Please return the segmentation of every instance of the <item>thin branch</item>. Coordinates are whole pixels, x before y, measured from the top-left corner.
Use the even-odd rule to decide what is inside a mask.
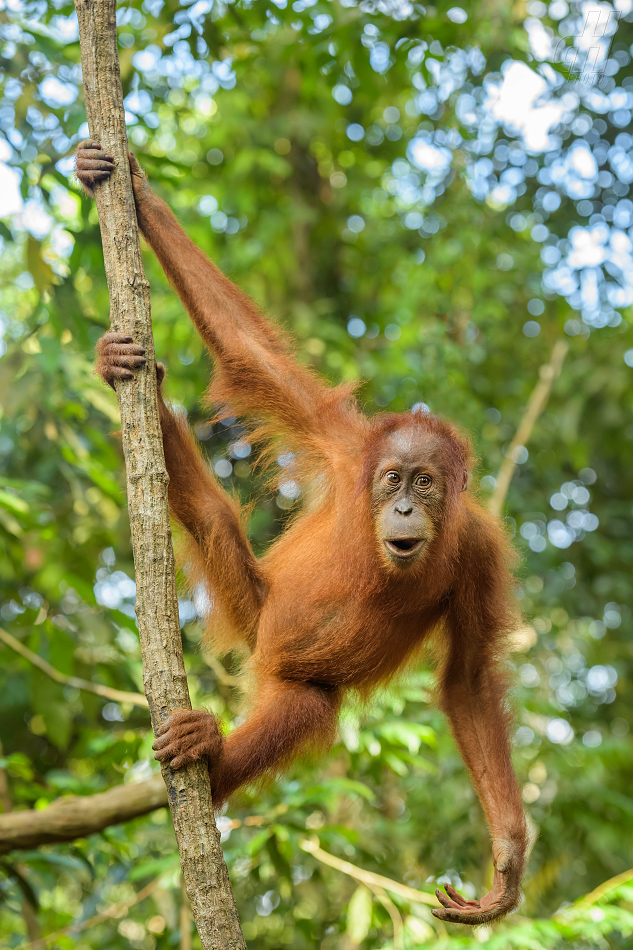
[[[86,920],[71,924],[65,928],[44,936],[41,940],[20,945],[16,950],[34,950],[39,944],[43,946],[53,940],[70,933],[78,933],[113,918],[121,917],[127,910],[140,903],[157,890],[166,872],[162,872],[159,876],[127,901],[120,901],[112,905],[102,912]]]
[[[393,941],[394,945],[394,950],[404,950],[404,927],[402,918],[396,906],[384,889],[375,885],[367,885],[386,909],[391,919],[393,928],[394,937]]]
[[[116,702],[129,703],[147,708],[148,704],[145,696],[139,693],[124,691],[91,682],[82,678],[72,676],[62,673],[45,660],[32,651],[4,629],[0,627],[0,639],[9,647],[43,672],[57,683],[93,693]]]
[[[147,708],[147,700],[143,694],[129,691],[124,691],[91,682],[85,679],[64,674],[31,650],[5,630],[0,627],[0,638],[8,647],[16,652],[38,668],[53,680],[63,685],[68,685],[81,690],[92,692],[102,697],[118,702],[126,702]],[[242,681],[240,677],[228,673],[222,664],[214,655],[206,653],[204,657],[205,661],[221,684],[229,686],[239,685]]]
[[[358,867],[325,851],[320,847],[318,838],[302,839],[299,844],[301,849],[312,855],[323,863],[343,873],[364,884],[371,889],[378,887],[395,894],[411,902],[428,905],[436,908],[438,904],[435,896],[409,887],[391,879]]]
[[[559,339],[553,348],[549,362],[541,367],[538,381],[529,399],[526,409],[517,429],[515,435],[508,448],[496,479],[497,484],[489,502],[489,511],[496,516],[500,516],[505,502],[509,486],[517,466],[516,455],[518,448],[527,445],[536,421],[547,403],[553,383],[560,373],[565,358],[569,348],[568,342]]]
[[[574,904],[563,909],[557,912],[554,916],[562,916],[566,914],[571,914],[589,907],[597,903],[611,891],[628,882],[633,882],[633,867],[604,882],[592,891],[584,896]]]

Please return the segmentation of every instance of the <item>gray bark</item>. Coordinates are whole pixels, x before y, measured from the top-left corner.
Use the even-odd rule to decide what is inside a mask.
[[[144,274],[129,167],[116,35],[116,0],[74,0],[78,17],[86,107],[91,137],[115,157],[116,169],[109,180],[95,185],[111,308],[111,324],[114,331],[126,332],[146,348],[147,365],[131,380],[117,382],[127,479],[128,505],[136,574],[138,623],[143,660],[144,684],[154,731],[174,709],[191,708],[181,645],[174,562],[167,495],[168,478],[165,466],[159,419],[148,281]],[[165,765],[163,772],[185,883],[203,950],[236,950],[245,946],[214,819],[206,764],[202,762],[174,773]]]

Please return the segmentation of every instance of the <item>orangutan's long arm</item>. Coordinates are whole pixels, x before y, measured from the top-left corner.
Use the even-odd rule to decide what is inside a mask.
[[[175,288],[205,343],[217,359],[217,369],[212,391],[213,400],[226,402],[237,412],[271,419],[302,445],[327,455],[333,440],[349,442],[353,425],[362,426],[362,417],[348,407],[348,389],[331,389],[295,360],[278,329],[266,320],[255,303],[220,271],[186,234],[167,205],[154,194],[134,156],[129,156],[139,227],[156,255],[166,275]],[[92,139],[78,145],[76,175],[89,192],[99,180],[111,175],[114,164]]]
[[[503,916],[516,907],[520,898],[520,887],[528,846],[528,837],[518,784],[512,764],[509,737],[509,718],[502,674],[491,659],[481,662],[474,655],[465,659],[463,655],[455,662],[449,663],[442,687],[442,708],[449,719],[454,737],[471,777],[489,825],[492,839],[494,878],[492,890],[480,900],[464,900],[449,884],[446,888],[449,898],[438,891],[437,895],[444,909],[433,912],[440,918],[454,922],[481,924]]]
[[[505,634],[516,621],[504,537],[499,525],[473,503],[466,504],[460,531],[460,567],[446,624],[447,640],[441,682],[441,705],[449,720],[457,744],[468,769],[488,822],[492,839],[494,878],[492,890],[479,901],[467,901],[448,885],[448,896],[437,892],[444,909],[433,912],[440,918],[456,922],[479,924],[498,918],[516,907],[520,898],[520,884],[528,851],[529,838],[518,784],[511,760],[510,734],[512,717],[507,695],[505,660]]]

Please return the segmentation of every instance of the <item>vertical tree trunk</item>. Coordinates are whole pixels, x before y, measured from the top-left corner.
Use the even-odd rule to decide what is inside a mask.
[[[159,419],[150,308],[149,285],[144,274],[129,167],[116,35],[116,0],[75,0],[79,26],[85,96],[90,135],[115,157],[116,170],[109,180],[95,185],[111,308],[112,329],[127,333],[146,348],[147,366],[131,380],[117,382],[127,476],[128,504],[138,592],[136,608],[143,661],[144,683],[154,731],[175,708],[191,708],[182,653],[167,494],[168,477],[166,472]],[[207,768],[203,762],[177,772],[164,765],[163,772],[187,893],[204,950],[246,950],[214,819]]]

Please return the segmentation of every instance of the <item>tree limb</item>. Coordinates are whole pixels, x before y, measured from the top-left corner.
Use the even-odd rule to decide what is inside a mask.
[[[136,343],[144,345],[148,363],[130,380],[119,380],[116,385],[121,415],[122,439],[126,465],[128,502],[137,586],[136,607],[143,663],[144,681],[154,732],[174,709],[191,707],[183,659],[177,600],[176,580],[167,495],[168,478],[165,465],[159,416],[148,282],[145,278],[128,161],[128,148],[117,45],[116,0],[76,0],[86,108],[91,136],[115,158],[115,171],[109,179],[95,183],[94,191],[99,217],[110,300],[112,330],[128,333]],[[201,761],[175,772],[166,763],[162,768],[188,896],[203,950],[246,950],[214,819],[207,764]]]
[[[128,821],[167,805],[167,794],[162,777],[158,775],[142,783],[116,786],[104,792],[86,796],[63,796],[45,809],[14,811],[0,815],[0,855],[16,849],[30,849],[39,847],[44,844],[69,841],[102,831],[106,827]]]
[[[548,363],[543,365],[540,370],[540,377],[531,395],[514,437],[508,447],[496,480],[497,484],[489,502],[489,511],[496,516],[500,516],[505,502],[510,483],[517,465],[516,452],[519,447],[527,444],[535,424],[549,397],[552,385],[559,374],[569,347],[565,340],[559,340],[554,346]]]

